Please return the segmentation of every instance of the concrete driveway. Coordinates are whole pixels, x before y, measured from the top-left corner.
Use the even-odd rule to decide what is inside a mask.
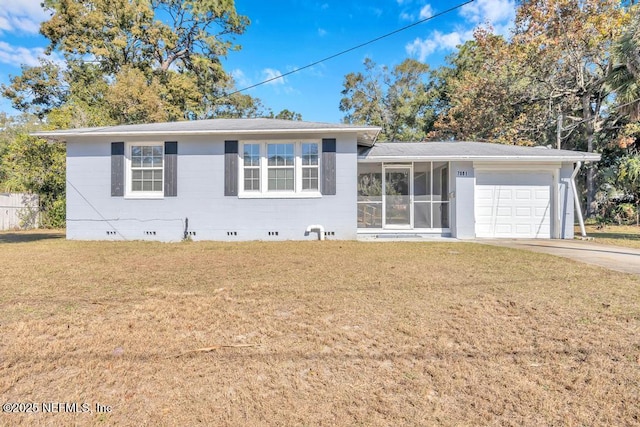
[[[476,241],[479,243],[540,252],[568,258],[585,263],[599,266],[613,270],[628,273],[636,274],[640,275],[640,249],[635,249],[616,246],[612,246],[597,244],[588,241],[574,240],[550,240],[540,239],[522,240],[500,239],[484,239]]]

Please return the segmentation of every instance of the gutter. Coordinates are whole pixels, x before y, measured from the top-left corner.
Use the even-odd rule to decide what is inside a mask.
[[[415,161],[463,161],[486,162],[510,162],[514,161],[531,162],[567,162],[600,161],[600,155],[588,155],[590,153],[584,153],[587,155],[572,156],[551,156],[511,155],[490,156],[482,155],[460,155],[456,156],[446,155],[418,156],[397,156],[371,157],[360,155],[357,159],[359,163],[395,163]]]
[[[134,136],[193,135],[197,136],[208,135],[224,135],[228,134],[235,135],[285,134],[292,134],[347,133],[370,132],[376,130],[369,128],[328,128],[278,129],[222,129],[208,130],[204,129],[200,130],[131,130],[133,131],[123,130],[109,131],[107,127],[105,130],[69,131],[41,131],[29,133],[31,136],[57,138],[91,136]],[[380,131],[376,131],[376,138]]]
[[[577,211],[580,227],[582,237],[586,239],[587,235],[585,227],[581,208],[579,198],[577,191],[575,182],[575,178],[580,170],[582,165],[582,161],[577,161],[576,166],[571,176],[570,181],[571,186],[574,197],[575,207]]]

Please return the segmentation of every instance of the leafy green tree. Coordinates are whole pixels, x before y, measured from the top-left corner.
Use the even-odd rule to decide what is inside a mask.
[[[432,127],[435,120],[435,100],[429,78],[429,66],[413,59],[407,59],[390,70],[387,66],[380,67],[368,57],[364,62],[365,72],[350,73],[345,76],[340,104],[340,110],[347,114],[343,118],[345,123],[355,123],[382,126],[382,131],[378,139],[383,140],[417,141],[424,139]]]
[[[22,66],[22,75],[11,78],[11,85],[7,86],[3,84],[2,87],[3,96],[11,100],[14,108],[21,111],[35,114],[41,119],[45,117],[52,109],[63,105],[66,100],[68,95],[67,86],[64,75],[60,67],[52,61],[48,60],[40,60],[40,66]]]
[[[50,40],[49,53],[59,48],[70,61],[88,55],[92,56],[107,74],[115,74],[124,66],[133,66],[167,72],[171,67],[206,73],[223,74],[218,58],[239,47],[233,44],[230,36],[242,34],[249,23],[248,17],[237,14],[233,0],[94,0],[90,1],[44,0],[44,7],[53,13],[51,19],[42,24],[41,33]]]
[[[488,29],[478,28],[474,34],[474,39],[462,44],[457,53],[447,58],[449,65],[435,71],[436,89],[440,102],[439,113],[429,138],[483,141],[522,145],[533,145],[546,141],[547,121],[545,110],[530,101],[530,94],[538,92],[538,82],[528,76],[530,64],[525,61],[518,61],[507,53],[510,48],[509,42],[502,37],[491,33]]]
[[[72,126],[91,126],[120,123],[138,123],[143,121],[178,120],[214,117],[219,112],[251,113],[251,96],[223,96],[233,88],[233,80],[223,69],[220,58],[239,48],[233,39],[244,32],[250,20],[236,12],[233,0],[45,0],[43,5],[52,17],[41,25],[41,33],[50,40],[47,53],[60,52],[64,59],[64,68],[49,60],[35,67],[24,67],[20,76],[12,77],[10,84],[2,87],[4,96],[11,99],[16,109],[37,114],[41,118],[58,109],[64,110],[61,116],[70,115]]]
[[[13,192],[27,192],[39,195],[39,199],[41,215],[41,226],[48,227],[65,227],[65,164],[66,148],[64,144],[55,142],[51,143],[39,138],[28,136],[29,131],[35,130],[34,118],[27,116],[23,116],[13,120],[0,133],[0,147],[4,147],[0,158],[1,184],[4,191]]]
[[[275,119],[287,120],[300,121],[302,120],[302,115],[299,113],[285,109],[284,109],[274,116]],[[270,115],[273,116],[273,114]]]
[[[609,89],[616,94],[616,98],[619,104],[621,111],[627,114],[630,121],[636,121],[640,120],[640,7],[636,6],[630,10],[630,21],[619,38],[615,42],[612,47],[614,63],[608,76],[608,81]]]
[[[529,0],[522,3],[517,14],[513,43],[526,58],[530,58],[537,67],[536,77],[543,83],[545,90],[539,98],[541,102],[548,102],[567,117],[575,117],[569,131],[576,130],[580,136],[580,147],[590,152],[597,148],[610,114],[607,105],[610,99],[610,93],[607,88],[608,71],[613,67],[612,43],[621,35],[629,20],[629,10],[621,7],[619,0],[588,0],[577,2],[570,0]],[[587,170],[587,216],[595,213],[596,170],[592,167]]]
[[[631,11],[621,6],[619,0],[526,0],[519,3],[512,37],[506,40],[481,31],[477,32],[475,38],[459,51],[452,61],[453,69],[442,75],[443,82],[439,86],[445,94],[446,104],[434,128],[441,133],[451,133],[457,138],[484,139],[503,143],[560,145],[564,148],[578,148],[592,152],[602,147],[613,130],[608,128],[613,122],[612,93],[607,83],[614,62],[611,47],[627,27]],[[592,167],[587,170],[587,215],[593,215],[595,207],[596,170]]]
[[[614,111],[619,114],[612,115],[610,122],[611,127],[620,128],[616,141],[619,147],[625,150],[631,155],[640,154],[640,6],[630,7],[630,22],[612,46],[614,62],[609,74],[607,82],[608,88],[615,96]]]

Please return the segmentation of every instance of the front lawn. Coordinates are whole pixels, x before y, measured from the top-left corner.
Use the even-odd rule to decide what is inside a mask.
[[[640,227],[632,225],[607,225],[601,226],[593,224],[586,226],[587,235],[593,238],[595,243],[634,248],[640,249]],[[580,231],[578,226],[575,230],[575,235],[580,237]]]
[[[0,425],[328,425],[388,426],[393,425],[627,425],[640,423],[640,278],[541,254],[471,243],[351,242],[214,243],[72,242],[61,239],[5,237],[0,233],[0,328],[0,402],[44,403],[51,402],[86,404],[91,410],[86,413],[63,413],[74,406],[56,406],[57,413],[0,413]],[[109,406],[111,411],[96,412],[96,404]]]

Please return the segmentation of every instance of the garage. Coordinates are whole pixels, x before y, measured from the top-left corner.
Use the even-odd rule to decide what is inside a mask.
[[[508,172],[486,171],[478,171],[476,175],[475,204],[476,237],[483,238],[551,238],[552,196],[553,173],[549,171]]]
[[[435,235],[460,239],[489,238],[520,239],[573,239],[575,219],[581,221],[580,196],[575,189],[575,179],[584,163],[599,161],[599,154],[540,147],[461,141],[434,141],[421,143],[378,143],[371,147],[361,148],[358,154],[358,213],[364,216],[365,208],[381,206],[384,202],[379,194],[383,191],[382,172],[376,172],[377,181],[371,176],[370,169],[395,171],[400,167],[409,168],[411,177],[409,189],[410,196],[407,225],[403,228],[385,229],[382,223],[382,214],[378,214],[379,221],[371,226],[364,220],[359,222],[358,236],[405,235],[415,237],[431,237]],[[443,227],[416,227],[419,218],[425,218]],[[371,188],[363,186],[359,176],[367,176]],[[427,164],[434,165],[426,175],[420,167]],[[436,165],[446,165],[446,172],[436,173]],[[437,178],[444,182],[442,173],[446,173],[446,188],[438,184]],[[417,209],[424,206],[431,216],[422,215]]]

